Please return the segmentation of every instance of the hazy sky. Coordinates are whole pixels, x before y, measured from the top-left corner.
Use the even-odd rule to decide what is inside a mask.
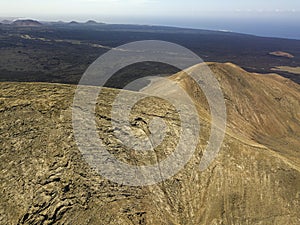
[[[136,17],[151,18],[157,17],[164,18],[191,18],[204,16],[208,17],[237,16],[264,16],[280,14],[287,16],[293,16],[293,14],[299,14],[300,10],[300,0],[253,0],[249,1],[243,0],[206,0],[204,1],[198,0],[113,0],[0,0],[0,12],[2,17],[16,16],[27,17],[41,17],[45,19],[59,18],[66,19],[70,18],[85,19],[89,17],[95,17],[99,19],[108,19],[115,20],[119,18],[138,18]]]
[[[69,21],[73,20],[84,21],[91,19],[101,22],[112,23],[122,23],[159,25],[167,25],[184,27],[223,30],[227,30],[264,36],[284,37],[300,39],[300,0],[204,0],[104,0],[0,0],[0,17],[30,18],[42,20],[49,20],[56,21],[60,20]]]

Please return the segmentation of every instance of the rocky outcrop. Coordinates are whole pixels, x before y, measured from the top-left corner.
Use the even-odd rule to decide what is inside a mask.
[[[288,58],[293,58],[295,57],[291,54],[286,52],[278,51],[274,51],[276,52],[270,52],[269,54],[274,56]]]
[[[247,73],[235,65],[210,63],[210,68],[216,74],[224,92],[228,116],[228,124],[225,139],[219,154],[207,170],[200,172],[199,163],[206,145],[210,130],[209,113],[203,94],[188,77],[181,73],[175,75],[171,78],[184,87],[194,99],[198,106],[201,129],[200,141],[192,158],[186,166],[172,178],[152,186],[131,187],[113,183],[95,172],[83,158],[75,142],[72,126],[72,102],[76,86],[68,85],[33,83],[0,83],[0,144],[1,148],[0,185],[0,224],[232,224],[300,224],[300,186],[299,149],[300,121],[299,108],[300,90],[299,85],[276,75],[262,75]],[[112,103],[118,94],[118,90],[105,88],[99,97],[96,109],[96,119],[99,135],[109,152],[121,161],[135,165],[149,165],[161,160],[170,154],[178,142],[180,134],[180,119],[177,112],[171,104],[159,98],[146,98],[138,103],[132,110],[130,121],[133,130],[136,134],[147,133],[149,122],[153,117],[162,118],[169,128],[163,143],[153,151],[146,154],[137,152],[124,146],[114,135],[111,122],[111,111]],[[138,93],[128,92],[134,95]]]

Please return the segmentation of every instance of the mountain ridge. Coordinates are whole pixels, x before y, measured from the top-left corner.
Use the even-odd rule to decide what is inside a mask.
[[[205,149],[210,131],[210,114],[203,94],[183,72],[176,74],[169,78],[183,87],[194,100],[198,106],[201,129],[200,141],[190,162],[175,176],[165,181],[151,186],[131,187],[114,183],[97,174],[83,158],[74,140],[72,124],[72,102],[76,86],[70,85],[39,83],[0,83],[0,112],[2,120],[0,121],[1,161],[0,223],[21,224],[49,223],[58,224],[219,224],[298,224],[300,220],[300,203],[299,188],[300,184],[299,159],[299,141],[300,117],[299,113],[300,85],[274,74],[262,75],[249,73],[233,64],[207,63],[219,82],[224,93],[228,117],[227,132],[219,154],[206,171],[198,171],[199,163]],[[170,129],[162,145],[157,147],[155,151],[145,154],[136,153],[122,144],[114,135],[111,125],[111,109],[113,101],[121,90],[104,88],[98,99],[95,112],[99,135],[109,152],[121,161],[135,165],[152,164],[167,157],[174,149],[180,137],[180,118],[170,103],[158,98],[147,98],[140,102],[133,108],[130,123],[134,132],[141,133],[154,117],[161,117]],[[264,111],[269,117],[264,118],[258,114],[258,110]],[[285,118],[280,121],[275,121],[277,113]],[[257,105],[253,104],[259,99],[266,99]],[[134,96],[139,93],[126,91]],[[292,121],[286,125],[286,118]],[[273,106],[281,107],[272,111]],[[274,129],[270,129],[270,123],[274,125]],[[280,101],[273,98],[282,97]],[[260,120],[256,120],[255,112]]]

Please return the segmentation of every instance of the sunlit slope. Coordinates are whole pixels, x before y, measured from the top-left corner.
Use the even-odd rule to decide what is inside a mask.
[[[199,169],[199,164],[206,146],[210,129],[210,115],[205,96],[185,74],[177,74],[170,78],[177,81],[192,95],[198,109],[201,126],[198,145],[189,163],[172,178],[152,186],[130,187],[111,182],[91,169],[89,164],[83,159],[75,141],[72,126],[72,103],[76,87],[71,85],[31,83],[0,83],[0,145],[1,149],[0,184],[0,224],[233,224],[300,224],[300,197],[299,144],[300,124],[299,112],[300,86],[276,75],[262,75],[248,73],[233,64],[208,63],[218,79],[224,93],[228,119],[225,139],[218,155],[208,169],[202,172]],[[112,103],[119,92],[118,90],[105,88],[99,97],[96,109],[97,130],[108,151],[119,160],[136,166],[153,164],[168,157],[180,139],[180,117],[172,105],[160,98],[146,98],[134,107],[130,116],[130,124],[134,134],[140,136],[149,134],[149,125],[152,118],[157,117],[163,119],[169,128],[162,144],[153,151],[144,153],[135,151],[122,144],[115,135],[111,122]],[[133,95],[141,95],[141,93],[127,92]]]

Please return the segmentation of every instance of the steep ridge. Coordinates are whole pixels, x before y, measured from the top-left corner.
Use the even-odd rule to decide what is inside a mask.
[[[228,125],[228,131],[241,139],[246,139],[251,140],[271,148],[275,151],[294,161],[295,165],[300,165],[299,151],[300,141],[300,86],[289,80],[275,74],[262,75],[253,73],[249,73],[234,64],[228,63],[221,64],[219,63],[208,63],[209,67],[217,78],[223,91],[227,107]],[[190,95],[197,96],[195,99],[199,104],[198,105],[207,109],[207,104],[203,104],[205,97],[200,89],[195,90],[193,82],[185,73],[180,73],[172,77],[177,81],[188,91],[190,90]],[[197,67],[201,69],[201,65]]]
[[[210,132],[209,111],[204,94],[194,85],[192,80],[183,73],[176,74],[171,79],[178,81],[194,99],[198,106],[201,129],[200,141],[192,158],[186,166],[172,178],[152,186],[130,187],[113,183],[93,171],[81,155],[75,142],[72,127],[72,102],[76,86],[39,83],[0,83],[0,112],[1,116],[0,129],[1,156],[0,211],[0,224],[300,224],[300,206],[299,133],[300,127],[299,108],[300,86],[274,74],[268,75],[251,74],[232,64],[208,63],[211,69],[217,77],[224,93],[228,117],[226,136],[219,154],[207,170],[201,172],[198,168]],[[96,109],[96,120],[99,134],[111,154],[115,155],[119,160],[136,165],[145,164],[152,164],[168,156],[178,142],[180,125],[179,115],[171,104],[159,98],[146,98],[134,107],[131,114],[131,125],[135,133],[139,134],[146,131],[151,117],[163,118],[169,129],[163,143],[150,153],[137,153],[123,145],[114,135],[111,123],[111,113],[112,103],[119,92],[118,90],[105,88],[99,97]],[[138,93],[128,92],[134,96]]]

